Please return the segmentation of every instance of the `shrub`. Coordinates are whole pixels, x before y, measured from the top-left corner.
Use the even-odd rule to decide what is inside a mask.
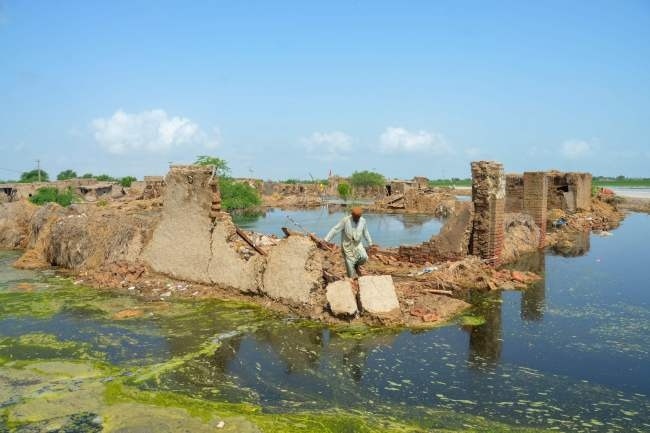
[[[258,191],[246,183],[238,182],[231,178],[222,176],[219,180],[219,184],[221,196],[221,205],[224,210],[243,209],[247,209],[261,205],[261,200]]]
[[[337,188],[338,193],[340,197],[344,200],[347,200],[351,193],[351,188],[349,184],[344,182],[340,182]]]
[[[86,173],[81,176],[82,179],[89,179],[93,178],[93,174],[91,173]]]
[[[70,169],[60,172],[57,176],[57,180],[65,180],[77,178],[77,173],[74,171]]]
[[[355,187],[381,186],[385,185],[385,180],[384,176],[379,173],[368,171],[363,171],[359,172],[355,172],[351,175],[350,180],[350,184]]]
[[[77,199],[71,188],[67,188],[63,193],[54,187],[44,187],[39,189],[28,199],[33,203],[39,205],[51,202],[55,202],[62,206],[67,207]]]
[[[131,186],[133,182],[137,180],[137,178],[132,176],[126,176],[120,179],[120,185],[123,187],[129,187]]]

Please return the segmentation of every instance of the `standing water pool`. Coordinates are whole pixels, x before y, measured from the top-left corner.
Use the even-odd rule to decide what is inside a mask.
[[[320,237],[324,237],[327,233],[341,218],[350,213],[343,211],[329,212],[326,206],[317,209],[297,210],[286,210],[273,208],[262,214],[246,215],[234,215],[233,220],[239,227],[248,230],[284,237],[281,228],[286,227],[294,231],[301,231],[300,227],[293,224],[293,220],[306,230],[314,233]],[[438,234],[443,224],[441,220],[430,215],[414,214],[364,213],[370,234],[374,242],[385,247],[395,247],[401,245],[418,244],[430,239],[434,235]]]
[[[647,275],[650,216],[632,213],[610,237],[592,237],[586,255],[571,258],[552,255],[531,256],[515,266],[544,272],[544,280],[524,291],[503,292],[475,298],[479,326],[468,327],[456,324],[429,330],[372,329],[361,327],[330,327],[274,314],[252,305],[217,301],[148,302],[85,287],[47,272],[17,271],[9,265],[18,255],[10,251],[0,254],[0,431],[148,432],[152,431],[325,432],[521,431],[650,432],[650,294]]]

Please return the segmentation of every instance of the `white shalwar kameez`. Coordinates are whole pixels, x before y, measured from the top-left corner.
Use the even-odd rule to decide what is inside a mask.
[[[325,241],[330,242],[337,233],[341,232],[341,244],[342,252],[345,262],[348,277],[353,278],[358,277],[355,267],[366,262],[368,258],[367,253],[362,242],[363,236],[367,241],[369,247],[373,245],[372,240],[368,231],[365,218],[360,217],[358,222],[354,222],[353,217],[349,215],[342,218],[328,233],[325,237]]]

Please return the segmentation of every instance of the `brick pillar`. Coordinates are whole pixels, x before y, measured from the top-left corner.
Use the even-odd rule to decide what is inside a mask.
[[[539,247],[543,248],[545,244],[547,213],[548,180],[545,172],[525,172],[523,176],[524,180],[524,188],[523,211],[532,217],[540,229],[540,242]]]
[[[472,179],[472,197],[475,211],[471,246],[471,253],[489,261],[495,267],[500,264],[505,232],[504,220],[505,204],[505,177],[502,163],[490,161],[479,161],[471,163]]]

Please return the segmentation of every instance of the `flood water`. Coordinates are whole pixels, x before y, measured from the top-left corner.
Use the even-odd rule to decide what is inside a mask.
[[[650,188],[646,187],[609,187],[615,194],[624,197],[635,198],[639,198],[650,199]]]
[[[328,211],[327,206],[315,209],[299,210],[286,210],[275,208],[268,210],[265,214],[249,215],[234,215],[233,220],[239,227],[248,230],[284,237],[281,228],[286,227],[294,231],[302,231],[301,226],[304,230],[315,233],[318,237],[324,237],[327,233],[343,216],[347,215],[349,211],[340,210],[333,212]],[[418,214],[408,214],[364,213],[370,234],[376,244],[387,247],[395,247],[401,245],[417,244],[430,239],[433,235],[438,234],[444,222],[430,215]]]
[[[215,301],[143,303],[127,296],[117,296],[76,285],[69,280],[38,272],[13,270],[9,265],[17,254],[5,252],[0,260],[0,415],[0,432],[10,427],[19,431],[52,431],[51,425],[73,426],[81,431],[178,431],[179,418],[186,431],[216,431],[207,414],[225,414],[225,431],[255,431],[248,420],[264,431],[484,431],[529,431],[650,432],[650,286],[648,282],[648,246],[650,242],[650,215],[631,214],[610,237],[592,236],[585,245],[586,254],[575,258],[549,254],[529,257],[515,266],[544,272],[545,280],[522,292],[510,291],[477,298],[474,314],[484,317],[485,324],[469,328],[454,324],[430,330],[374,330],[362,328],[332,328],[268,313],[254,306]],[[113,314],[124,309],[143,309],[143,316],[118,321]],[[80,368],[79,359],[91,366]],[[178,406],[187,412],[173,412]]]

